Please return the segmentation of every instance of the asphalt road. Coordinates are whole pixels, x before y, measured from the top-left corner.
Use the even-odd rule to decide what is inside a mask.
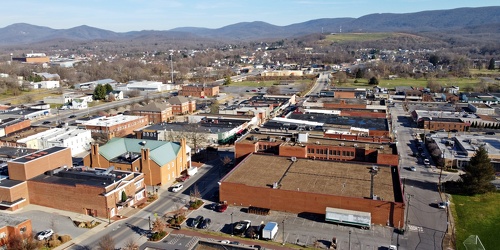
[[[319,95],[320,91],[324,89],[329,86],[330,81],[329,77],[329,73],[328,72],[326,73],[321,73],[316,81],[315,85],[314,85],[306,96]]]
[[[417,151],[417,145],[412,133],[417,130],[411,127],[413,124],[409,115],[405,112],[400,104],[396,102],[395,107],[389,109],[392,117],[393,128],[396,132],[398,144],[397,145],[400,158],[400,168],[404,191],[407,201],[407,227],[404,235],[394,234],[395,242],[399,245],[399,249],[420,249],[424,250],[437,249],[442,249],[442,242],[447,226],[446,210],[437,208],[437,203],[442,201],[437,188],[439,177],[439,171],[433,166],[427,169],[423,164],[421,159],[411,156],[412,151]],[[410,166],[415,166],[418,170],[414,172],[407,169]],[[443,175],[443,178],[451,178],[447,175]],[[429,159],[428,151],[424,151]]]
[[[146,235],[149,233],[149,216],[151,220],[151,224],[155,220],[155,216],[162,216],[166,213],[180,206],[184,206],[189,200],[189,193],[195,182],[203,197],[210,197],[216,189],[219,173],[219,166],[206,165],[199,170],[198,173],[185,182],[183,190],[178,193],[167,191],[169,187],[162,187],[159,199],[155,202],[129,218],[114,222],[103,230],[67,249],[94,249],[98,244],[102,237],[109,234],[113,239],[117,248],[121,248],[131,239],[140,245],[147,241]],[[219,161],[218,159],[211,163]]]

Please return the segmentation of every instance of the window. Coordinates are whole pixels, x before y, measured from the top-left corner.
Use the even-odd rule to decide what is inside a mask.
[[[143,179],[141,179],[141,180],[135,183],[136,190],[137,189],[138,189],[142,187],[143,185]]]
[[[137,193],[135,196],[135,200],[140,200],[144,198],[144,192],[139,192],[141,193]]]
[[[21,233],[25,233],[27,230],[26,226],[22,227],[21,226],[20,231]]]

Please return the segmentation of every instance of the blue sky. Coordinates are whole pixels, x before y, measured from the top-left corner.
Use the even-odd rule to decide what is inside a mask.
[[[281,26],[321,18],[358,17],[368,14],[377,13],[407,13],[427,10],[450,9],[464,7],[477,7],[498,5],[498,0],[367,0],[68,0],[3,0],[0,20],[0,28],[16,23],[26,23],[60,29],[70,28],[81,25],[85,25],[119,32],[143,30],[166,30],[178,27],[195,27],[218,28],[240,22],[262,21],[272,24]]]

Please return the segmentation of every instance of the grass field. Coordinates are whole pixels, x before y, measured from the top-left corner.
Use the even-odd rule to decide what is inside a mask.
[[[359,42],[368,41],[374,41],[383,39],[397,35],[397,33],[339,33],[337,34],[331,35],[327,35],[324,41],[329,42],[334,42],[343,43],[351,41],[361,41]]]
[[[456,235],[456,244],[458,250],[465,250],[463,243],[464,240],[471,235],[478,235],[481,241],[486,249],[497,249],[500,238],[500,192],[482,195],[470,196],[452,195],[452,205],[451,210],[455,219]]]
[[[0,95],[0,101],[4,102],[8,102],[15,105],[35,101],[43,100],[43,98],[50,96],[56,96],[61,94],[56,94],[57,90],[49,90],[43,89],[41,90],[21,91],[18,96],[14,96],[8,92],[1,94]]]
[[[426,87],[429,80],[423,78],[419,79],[409,78],[406,79],[402,78],[400,79],[389,80],[381,79],[379,81],[379,86],[389,88],[394,88],[397,86],[403,86]],[[444,87],[451,86],[459,86],[461,90],[467,87],[475,87],[473,86],[481,81],[476,78],[443,78],[439,79],[432,79],[440,84]],[[349,79],[347,83],[337,84],[337,86],[342,87],[366,87],[370,88],[374,86],[368,85],[368,80],[364,79],[358,79],[358,83],[354,83],[355,79]]]
[[[278,83],[279,81],[274,80],[272,81],[250,81],[234,82],[229,85],[229,86],[248,87],[268,87],[273,86],[273,85]],[[311,81],[309,80],[291,80],[286,82],[293,82],[293,84],[306,83]]]
[[[497,70],[493,70],[481,69],[482,70],[476,69],[471,69],[468,71],[472,74],[470,75],[481,75],[496,76],[500,76],[500,72],[497,68]]]

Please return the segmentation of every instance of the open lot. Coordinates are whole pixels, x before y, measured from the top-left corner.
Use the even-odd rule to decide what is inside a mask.
[[[250,220],[255,228],[261,224],[273,221],[278,223],[278,233],[273,241],[276,243],[282,243],[284,239],[287,244],[297,244],[301,245],[312,246],[316,241],[323,242],[331,241],[332,237],[336,237],[339,245],[339,249],[348,249],[349,231],[351,231],[351,241],[352,249],[377,249],[381,246],[388,246],[391,242],[392,228],[378,226],[374,226],[368,230],[353,227],[349,227],[325,222],[323,216],[301,215],[273,211],[268,215],[260,215],[248,213],[246,208],[231,206],[224,212],[220,213],[209,209],[206,206],[198,210],[192,212],[188,217],[187,223],[199,215],[212,220],[211,225],[206,229],[192,229],[214,235],[231,235],[232,225],[242,220]],[[243,239],[238,236],[234,236],[230,239],[236,241]],[[256,244],[263,241],[255,240]],[[184,222],[183,228],[188,226]],[[246,240],[251,240],[248,238],[243,238]],[[208,239],[211,236],[207,235]]]
[[[18,215],[26,217],[31,219],[32,224],[33,232],[39,232],[48,229],[53,229],[55,234],[64,235],[70,235],[73,239],[89,230],[89,229],[80,228],[76,227],[70,218],[56,212],[50,212],[34,210],[30,210],[28,211],[24,211],[18,214]]]
[[[455,219],[456,229],[456,243],[457,249],[462,250],[466,249],[463,244],[464,240],[471,235],[478,235],[486,250],[487,249],[496,249],[500,235],[500,231],[497,226],[500,225],[500,201],[500,192],[473,196],[453,195],[451,210]]]
[[[425,87],[427,86],[428,80],[424,78],[415,79],[413,78],[400,78],[391,80],[385,79],[379,79],[379,87],[394,88],[398,86],[404,86]],[[431,79],[440,84],[444,87],[449,86],[458,86],[462,89],[469,87],[473,87],[481,81],[480,79],[476,78],[442,78],[438,79]],[[347,83],[335,84],[339,87],[361,87],[372,88],[374,85],[368,85],[368,79],[357,79],[358,83],[354,83],[355,79],[348,79]]]

